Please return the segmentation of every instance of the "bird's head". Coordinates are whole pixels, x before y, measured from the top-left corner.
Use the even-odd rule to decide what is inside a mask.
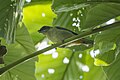
[[[48,32],[50,28],[53,28],[49,26],[44,26],[39,30],[38,31],[39,33],[43,33],[43,34],[47,33],[47,30]]]

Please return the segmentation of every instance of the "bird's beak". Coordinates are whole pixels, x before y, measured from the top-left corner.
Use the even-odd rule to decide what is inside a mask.
[[[40,33],[45,34],[46,32],[40,29],[40,30],[37,31]]]
[[[42,33],[40,32],[42,31],[38,30],[39,33]]]
[[[44,31],[40,30],[37,31],[40,33],[44,33]]]

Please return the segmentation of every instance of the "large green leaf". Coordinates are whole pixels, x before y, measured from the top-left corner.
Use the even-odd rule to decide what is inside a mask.
[[[99,43],[104,41],[109,42],[116,42],[119,37],[120,33],[120,27],[112,29],[111,29],[101,32],[97,35],[95,39],[95,43]],[[100,44],[95,44],[98,45]],[[119,26],[119,25],[118,24],[118,26]],[[113,27],[114,27],[114,26],[113,25]]]
[[[23,27],[17,27],[16,34],[16,42],[20,44],[21,46],[22,44],[22,47],[27,51],[25,52],[29,54],[34,52],[35,50],[35,48],[32,40],[24,24],[20,23],[22,24],[19,25]]]
[[[81,62],[79,57],[77,57],[81,54],[82,55],[81,53],[83,52],[80,53],[80,52],[73,53],[75,52],[73,52],[69,59],[69,63],[66,68],[63,75],[63,80],[80,80],[80,76],[84,76],[83,75],[82,67],[86,66]],[[82,56],[81,55],[81,57],[82,57]]]
[[[116,59],[118,53],[117,50],[110,50],[104,53],[105,54],[100,54],[95,57],[95,62],[94,62],[96,66],[108,66],[112,64]]]
[[[84,80],[106,80],[106,77],[101,67],[98,67],[94,65],[94,60],[89,53],[89,51],[85,51],[87,52],[83,52],[83,57],[82,62],[88,66],[89,68],[89,72],[84,72],[83,79]],[[82,79],[81,78],[81,80],[82,80]]]
[[[72,51],[68,49],[57,49],[58,57],[55,58],[51,56],[55,54],[55,53],[50,54],[48,55],[44,55],[44,54],[39,56],[39,62],[37,62],[36,67],[37,67],[36,74],[37,80],[42,80],[40,79],[45,80],[77,80],[77,79],[79,80],[79,76],[82,75],[82,71],[78,65],[79,65],[77,61],[79,61],[78,56],[79,53],[72,53]],[[52,69],[56,72],[50,73],[49,73],[49,69]]]
[[[55,52],[50,52],[53,54],[43,54],[39,56],[39,60],[36,64],[36,74],[37,80],[90,80],[88,79],[97,80],[106,80],[106,78],[104,74],[104,73],[100,67],[98,67],[94,66],[93,58],[91,58],[90,54],[89,56],[89,51],[78,51],[74,53],[71,50],[67,49],[57,48],[58,57],[54,58],[53,55],[57,53]],[[65,63],[64,62],[65,58],[67,62],[68,59],[68,61],[69,62]],[[50,69],[52,73],[49,72]],[[95,73],[96,75],[96,76],[94,75]],[[99,69],[99,73],[98,71]],[[101,77],[102,75],[102,79]]]
[[[78,9],[84,7],[88,6],[90,4],[82,3],[84,4],[79,4],[81,3],[86,0],[65,0],[67,1],[61,0],[54,0],[53,3],[52,8],[53,8],[55,12],[64,12]]]
[[[5,20],[9,17],[6,16],[10,13],[6,10],[9,9],[10,9],[10,7],[11,1],[9,0],[2,1],[2,0],[0,2],[1,2],[0,5],[0,14],[1,12],[0,19],[0,37],[4,37],[5,33],[5,27],[7,28],[7,24],[6,25],[6,27],[4,23],[6,23],[8,22]],[[6,5],[5,6],[5,4],[6,4]]]
[[[21,20],[21,10],[23,6],[24,2],[24,0],[18,0],[20,1],[12,0],[3,0],[5,1],[1,0],[0,0],[1,4],[0,2],[0,14],[1,12],[0,19],[0,37],[1,37],[5,38],[7,43],[11,43],[15,41],[16,29],[17,26],[19,21]]]
[[[52,24],[53,19],[56,15],[52,12],[50,5],[51,7],[51,2],[49,1],[50,2],[47,1],[43,1],[45,2],[41,2],[37,3],[39,2],[35,3],[33,2],[28,5],[25,6],[23,10],[23,21],[25,24],[29,32],[32,37],[33,40],[35,44],[42,40],[43,40],[44,36],[41,34],[40,34],[37,32],[42,26],[47,25],[51,26]]]
[[[107,79],[112,80],[119,80],[120,79],[119,74],[120,76],[119,72],[120,60],[120,40],[119,42],[120,38],[120,36],[117,42],[117,48],[118,46],[117,50],[118,49],[117,53],[118,51],[117,57],[113,64],[107,67],[103,67],[104,70],[107,77]]]
[[[119,73],[120,69],[119,71],[120,61],[120,54],[118,54],[116,61],[111,65],[108,67],[103,67],[105,71],[106,76],[107,74],[107,79],[110,80],[120,80],[120,76],[119,78],[120,74]]]
[[[115,18],[120,15],[120,4],[114,3],[116,4],[112,3],[107,3],[103,4],[99,4],[92,8],[88,10],[88,12],[86,16],[86,19],[84,23],[84,26],[81,27],[85,29],[86,28],[88,28],[95,27],[103,23],[104,23],[109,20],[113,18]]]
[[[23,24],[19,24],[21,25],[17,27],[16,38],[16,42],[14,44],[6,45],[7,46],[7,50],[8,50],[7,54],[4,59],[5,61],[5,65],[7,65],[21,58],[26,55],[33,53],[35,50],[32,40],[27,30]],[[33,59],[29,61],[24,63],[21,65],[17,66],[11,70],[7,72],[8,73],[2,75],[0,78],[0,80],[17,80],[15,79],[20,80],[18,79],[23,80],[27,80],[27,79],[31,80],[35,80],[34,74],[35,64],[35,59]]]
[[[65,12],[74,10],[82,8],[96,4],[101,3],[120,3],[120,1],[116,0],[88,0],[90,1],[86,0],[53,0],[53,3],[52,8],[53,8],[55,12]]]
[[[95,58],[103,60],[104,61],[108,64],[110,64],[115,60],[117,56],[116,55],[118,54],[117,50],[118,52],[117,48],[119,46],[116,47],[118,39],[119,41],[120,32],[120,28],[119,27],[117,28],[112,29],[105,31],[104,31],[98,34],[95,39],[95,45],[94,46],[95,50],[98,49],[100,50],[100,54],[96,56],[98,57]],[[100,65],[102,65],[101,63]]]
[[[63,63],[63,61],[65,58],[65,56],[68,60],[69,58],[70,57],[72,53],[71,50],[67,49],[57,49],[57,51],[58,57],[55,58],[54,59],[52,55],[57,54],[55,53],[49,52],[53,54],[46,54],[48,55],[43,54],[39,56],[39,60],[36,64],[36,76],[37,80],[42,80],[40,79],[45,80],[62,80],[64,77],[63,78],[67,64]],[[49,69],[53,69],[51,70],[54,71],[53,73],[49,73]]]

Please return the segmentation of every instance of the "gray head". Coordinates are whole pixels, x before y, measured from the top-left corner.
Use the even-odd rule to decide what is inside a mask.
[[[53,27],[48,26],[44,26],[39,30],[38,31],[39,33],[43,33],[44,34],[51,28]]]

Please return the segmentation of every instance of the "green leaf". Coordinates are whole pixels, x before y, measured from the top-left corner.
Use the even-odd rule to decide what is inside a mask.
[[[108,66],[114,62],[117,56],[115,55],[117,55],[116,50],[110,50],[110,51],[103,53],[105,54],[100,54],[96,56],[94,64],[97,66]]]
[[[79,9],[80,8],[89,6],[91,4],[83,3],[82,2],[85,0],[65,0],[67,1],[61,0],[54,0],[53,3],[52,7],[54,10],[54,11],[58,13],[59,12],[65,12]],[[81,2],[83,4],[80,4]]]
[[[31,38],[27,30],[23,24],[21,24],[21,25],[17,27],[16,38],[16,42],[13,44],[7,45],[6,44],[7,48],[8,51],[6,56],[5,54],[4,61],[5,59],[5,64],[7,64],[7,65],[25,56],[26,55],[33,53],[35,50],[35,48]],[[25,80],[29,79],[30,80],[35,80],[34,72],[35,66],[35,59],[33,59],[29,61],[24,63],[21,65],[17,66],[9,71],[5,74],[2,75],[0,79],[1,80],[14,80],[18,79]]]
[[[100,65],[105,66],[106,65],[107,66],[113,63],[117,56],[116,56],[118,53],[118,49],[117,51],[118,46],[117,45],[118,43],[117,42],[119,39],[118,35],[119,37],[120,34],[120,28],[116,28],[112,29],[109,30],[105,31],[104,31],[98,34],[95,39],[95,43],[94,47],[95,51],[97,49],[101,52],[96,56],[95,63],[97,66],[102,66]]]
[[[22,44],[22,46],[26,51],[28,54],[32,53],[36,50],[35,49],[32,39],[29,34],[24,24],[22,23],[21,22],[20,26],[17,27],[16,34],[16,42],[20,44],[21,46]]]
[[[84,72],[83,79],[84,80],[90,80],[88,79],[97,80],[106,80],[106,77],[101,67],[98,67],[94,65],[94,57],[93,59],[89,53],[90,50],[86,50],[88,51],[83,52],[83,57],[82,62],[88,66],[89,68],[89,72]]]
[[[111,65],[107,67],[103,67],[104,70],[106,75],[107,75],[107,79],[110,80],[120,80],[119,73],[120,69],[119,71],[120,61],[120,53],[119,53],[115,62]]]
[[[86,66],[82,63],[81,62],[79,57],[78,57],[80,53],[81,52],[75,52],[74,54],[73,52],[69,59],[69,64],[67,66],[65,71],[64,72],[63,76],[63,80],[80,80],[80,76],[84,76],[83,75],[82,67]],[[82,53],[81,56],[82,58]]]
[[[5,33],[5,28],[7,28],[7,24],[6,25],[6,27],[4,23],[8,23],[7,22],[7,20],[6,22],[7,16],[9,12],[6,10],[10,8],[10,4],[11,2],[12,1],[8,0],[3,1],[1,0],[0,7],[0,14],[1,12],[0,19],[0,37],[4,37]],[[6,4],[6,5],[5,6],[5,4]]]
[[[56,15],[52,12],[50,5],[51,7],[51,2],[50,1],[48,2],[44,1],[46,2],[33,3],[35,2],[30,3],[30,4],[25,6],[23,10],[23,18],[24,16],[23,21],[24,22],[30,34],[31,35],[34,42],[36,45],[39,41],[43,40],[44,36],[42,34],[38,33],[38,31],[42,26],[47,25],[51,26],[52,24],[53,19]]]
[[[59,12],[65,12],[75,10],[82,8],[83,8],[94,5],[102,3],[120,3],[120,1],[116,0],[89,0],[91,1],[83,0],[65,0],[67,1],[61,0],[53,0],[53,4],[52,7],[54,10],[54,11],[58,13]]]
[[[0,37],[1,37],[5,38],[7,43],[11,43],[15,41],[16,29],[17,26],[19,21],[20,21],[21,15],[20,13],[24,3],[24,0],[20,0],[20,3],[19,1],[9,0],[5,0],[3,1],[1,0],[0,7],[0,11],[1,15],[0,16]]]
[[[72,50],[67,49],[57,48],[58,56],[59,57],[54,58],[52,57],[54,53],[55,52],[50,52],[53,54],[43,54],[39,56],[39,60],[36,64],[36,74],[37,80],[42,80],[40,79],[45,80],[89,80],[90,78],[94,80],[105,80],[106,78],[103,73],[101,68],[99,67],[94,66],[93,63],[93,58],[91,58],[91,56],[87,53],[90,51],[78,51],[74,53],[70,51]],[[63,63],[65,58],[66,57],[69,59],[69,63]],[[49,69],[52,69],[53,71],[53,73],[49,73]],[[94,77],[94,73],[99,73],[95,76]],[[100,77],[103,76],[102,78]],[[99,69],[99,72],[98,71]]]
[[[114,50],[116,48],[114,42],[107,41],[103,41],[98,43],[100,52],[100,54],[107,52],[110,50]],[[97,44],[97,43],[96,42],[96,44]],[[109,44],[108,45],[108,43],[109,43]]]
[[[109,20],[113,18],[115,18],[119,16],[120,14],[120,4],[112,3],[106,3],[102,4],[99,4],[92,8],[88,10],[88,12],[86,16],[86,19],[84,23],[84,26],[81,27],[85,29],[86,28],[92,28],[97,26],[103,23],[104,23]]]
[[[66,69],[67,64],[63,63],[63,61],[65,58],[65,57],[69,59],[69,57],[70,57],[72,53],[71,50],[67,49],[62,49],[58,48],[57,51],[58,57],[54,58],[51,56],[55,54],[51,52],[48,52],[53,54],[45,54],[47,55],[44,54],[40,55],[39,58],[38,62],[36,64],[36,76],[37,80],[42,80],[40,79],[45,80],[61,80],[63,78],[65,69]],[[50,74],[49,69],[53,69],[51,70],[55,72],[51,73]]]
[[[117,41],[119,37],[118,37],[120,34],[120,28],[118,28],[120,27],[116,28],[104,31],[98,34],[95,39],[95,44],[94,48],[96,49],[100,49],[100,51],[104,53],[105,52],[110,51],[108,50],[115,49],[116,48],[115,44]]]

